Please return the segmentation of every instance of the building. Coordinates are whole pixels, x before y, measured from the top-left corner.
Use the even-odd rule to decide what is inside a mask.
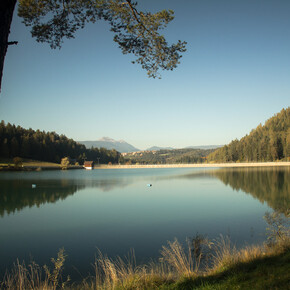
[[[94,166],[94,162],[92,161],[85,161],[84,164],[84,168],[90,170],[92,170]]]

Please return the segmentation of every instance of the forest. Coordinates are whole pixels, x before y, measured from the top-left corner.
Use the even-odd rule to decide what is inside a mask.
[[[91,160],[101,164],[115,163],[138,164],[168,164],[189,163],[244,162],[290,161],[290,106],[266,121],[264,125],[260,125],[249,134],[239,140],[234,140],[229,144],[215,150],[211,149],[206,150],[200,149],[182,149],[134,152],[122,155],[114,149],[110,150],[103,148],[92,148],[88,149],[83,145],[65,136],[56,133],[30,129],[26,129],[1,121],[0,126],[0,158],[5,159],[10,159],[16,157],[51,162],[60,163],[62,158],[67,157],[81,164],[86,160]]]
[[[122,161],[122,156],[115,150],[108,150],[104,148],[94,148],[88,149],[83,145],[78,143],[72,139],[67,138],[65,135],[60,135],[54,132],[48,132],[37,130],[27,129],[7,123],[7,124],[2,120],[0,124],[0,158],[5,159],[10,159],[16,157],[49,162],[60,163],[61,159],[65,157],[69,157],[80,164],[82,164],[86,159],[98,162],[103,164],[107,164],[110,162],[113,164]]]
[[[207,156],[207,162],[245,162],[258,161],[260,162],[281,160],[286,161],[290,161],[290,106],[286,109],[282,109],[278,114],[267,120],[263,126],[261,124],[255,129],[251,131],[249,135],[247,135],[239,140],[234,140],[229,144],[215,151]]]

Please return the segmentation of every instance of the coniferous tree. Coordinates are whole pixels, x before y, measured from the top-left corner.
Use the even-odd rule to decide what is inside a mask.
[[[120,153],[115,150],[108,150],[104,148],[99,149],[97,148],[86,149],[84,145],[78,143],[73,140],[68,138],[64,135],[59,135],[54,132],[35,131],[30,128],[27,130],[19,126],[12,125],[8,122],[7,126],[3,120],[0,124],[0,157],[5,158],[10,158],[19,157],[37,160],[61,163],[60,162],[63,157],[69,157],[75,160],[82,164],[85,159],[96,161],[99,160],[100,163],[118,163],[120,158]]]
[[[290,159],[290,106],[286,109],[282,109],[280,113],[277,114],[273,117],[266,121],[264,126],[260,125],[248,135],[247,135],[240,140],[236,140],[212,153],[207,157],[208,161],[221,162],[232,162],[241,161],[245,162],[256,161],[265,161],[288,160]]]

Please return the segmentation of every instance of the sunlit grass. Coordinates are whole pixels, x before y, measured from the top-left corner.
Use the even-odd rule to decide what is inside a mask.
[[[132,250],[125,259],[118,257],[114,259],[108,257],[99,251],[94,264],[94,275],[86,278],[80,283],[71,283],[69,277],[61,277],[66,257],[63,248],[59,251],[57,259],[52,259],[52,269],[47,266],[41,267],[33,262],[27,266],[17,261],[12,270],[6,274],[3,280],[0,284],[2,289],[107,289],[251,289],[288,289],[290,278],[289,266],[290,262],[290,234],[289,227],[283,223],[289,221],[289,216],[284,220],[280,214],[267,212],[266,217],[269,227],[269,240],[261,245],[248,246],[239,250],[231,242],[229,238],[223,236],[211,242],[199,235],[187,242],[187,247],[182,246],[176,239],[161,248],[161,256],[158,262],[154,262],[144,265],[137,265],[134,252]]]
[[[66,256],[64,252],[64,249],[60,249],[56,259],[52,258],[51,261],[53,265],[52,269],[45,265],[41,267],[37,264],[35,262],[31,262],[28,266],[23,262],[21,263],[17,260],[12,269],[10,273],[6,273],[3,280],[0,284],[2,289],[20,289],[18,290],[27,289],[52,289],[65,288],[70,279],[68,276],[64,282],[63,280],[62,273]]]

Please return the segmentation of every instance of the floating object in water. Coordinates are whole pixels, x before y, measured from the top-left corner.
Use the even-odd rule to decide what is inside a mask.
[[[36,188],[36,184],[32,184],[32,188]]]
[[[152,187],[152,184],[147,184],[147,187]]]

